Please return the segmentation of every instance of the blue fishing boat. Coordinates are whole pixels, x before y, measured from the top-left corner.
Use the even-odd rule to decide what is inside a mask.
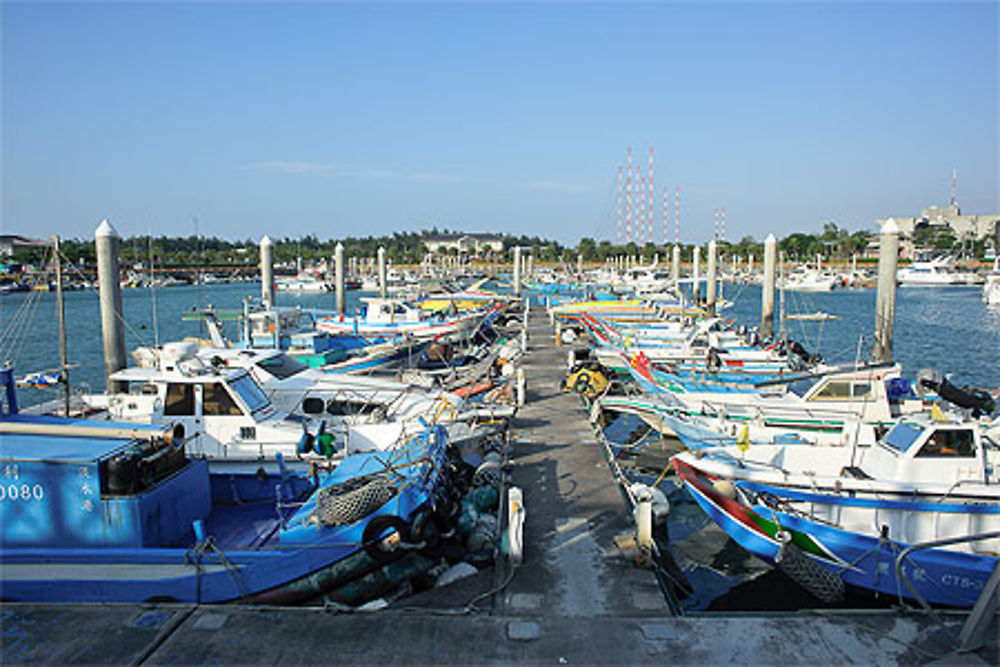
[[[316,466],[313,474],[296,474],[285,468],[279,455],[276,471],[211,472],[207,460],[186,455],[183,442],[166,427],[122,422],[78,420],[18,414],[11,371],[3,370],[7,402],[0,417],[0,599],[11,601],[82,602],[142,602],[149,601],[290,603],[323,594],[376,572],[420,546],[433,514],[450,505],[446,432],[431,426],[390,451],[348,456],[334,466]]]
[[[672,460],[679,477],[705,512],[746,550],[772,564],[778,564],[821,597],[845,583],[882,594],[942,605],[969,607],[976,603],[1000,557],[1000,449],[986,431],[997,426],[937,412],[934,416],[911,416],[902,420],[874,445],[866,448],[789,445],[761,445],[716,447],[676,455]]]

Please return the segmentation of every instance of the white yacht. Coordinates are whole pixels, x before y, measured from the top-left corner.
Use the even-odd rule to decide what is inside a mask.
[[[965,273],[956,270],[954,258],[947,256],[943,256],[924,261],[914,261],[911,265],[897,269],[897,281],[902,285],[929,286],[954,285],[964,285],[970,283]]]
[[[983,289],[983,299],[989,305],[1000,305],[1000,259],[994,260],[994,267],[992,273],[987,276]]]

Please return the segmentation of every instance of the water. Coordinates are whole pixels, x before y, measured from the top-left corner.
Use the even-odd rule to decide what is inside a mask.
[[[989,307],[982,301],[980,287],[908,287],[898,289],[894,355],[911,379],[921,368],[935,368],[949,374],[956,383],[991,388],[1000,387],[1000,308]],[[812,351],[820,351],[829,362],[848,362],[856,359],[859,337],[863,335],[864,355],[870,350],[874,326],[875,290],[839,290],[827,293],[786,293],[787,313],[825,311],[840,318],[829,322],[788,322],[789,334]],[[155,291],[159,342],[202,335],[199,322],[181,320],[181,313],[209,304],[219,309],[241,309],[243,298],[259,296],[259,282],[163,288]],[[65,293],[69,359],[76,366],[70,374],[73,387],[102,392],[105,387],[98,299],[95,292],[79,291]],[[54,293],[36,293],[33,315],[12,359],[19,374],[58,366],[58,335]],[[123,295],[127,349],[154,344],[153,291],[146,289],[125,289]],[[725,297],[735,303],[725,314],[739,324],[758,325],[760,318],[760,290],[759,286],[726,285]],[[278,303],[306,308],[333,309],[334,294],[294,295],[279,292]],[[0,319],[5,330],[29,296],[28,292],[0,296]],[[54,390],[23,390],[20,398],[26,406],[54,396]],[[356,308],[360,298],[371,293],[348,291],[348,310]],[[226,331],[235,337],[234,328]]]

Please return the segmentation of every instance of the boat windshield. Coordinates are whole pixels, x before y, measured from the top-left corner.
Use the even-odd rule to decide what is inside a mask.
[[[251,413],[253,413],[265,407],[269,404],[269,400],[254,380],[248,375],[243,375],[238,378],[229,382],[230,387],[238,394]]]
[[[286,354],[282,354],[256,362],[257,366],[279,380],[283,380],[298,374],[308,369],[307,365],[293,358]]]
[[[900,422],[893,427],[883,438],[882,442],[902,453],[906,452],[918,439],[923,431],[922,427],[912,423]]]
[[[813,388],[820,378],[804,378],[790,383],[788,386],[790,391],[800,397],[803,397]]]

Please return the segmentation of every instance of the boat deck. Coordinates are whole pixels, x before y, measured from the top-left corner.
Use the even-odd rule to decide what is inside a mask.
[[[526,370],[529,402],[515,420],[512,483],[524,489],[526,511],[524,563],[509,576],[498,572],[497,584],[507,584],[492,599],[479,602],[480,611],[408,609],[366,613],[339,613],[311,608],[254,608],[242,606],[100,605],[7,604],[0,607],[3,664],[310,664],[317,663],[398,665],[429,664],[811,664],[886,663],[927,664],[939,659],[966,664],[998,664],[996,617],[985,649],[959,656],[951,652],[966,614],[942,612],[940,625],[923,614],[887,611],[670,615],[652,571],[637,567],[617,551],[612,538],[631,529],[631,522],[576,395],[559,392],[567,348],[555,347],[545,315],[538,308],[531,320]]]

